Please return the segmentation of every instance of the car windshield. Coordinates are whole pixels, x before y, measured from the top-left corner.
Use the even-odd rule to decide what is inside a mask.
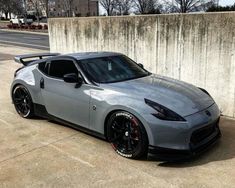
[[[98,83],[111,83],[134,79],[144,77],[150,75],[150,73],[142,68],[137,64],[126,56],[121,55],[119,56],[115,56],[98,58],[82,60],[80,61],[81,66],[83,70],[88,76],[89,78]]]

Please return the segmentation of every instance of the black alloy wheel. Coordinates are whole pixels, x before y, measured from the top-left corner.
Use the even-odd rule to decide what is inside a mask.
[[[107,136],[109,141],[116,152],[120,155],[127,158],[139,158],[147,154],[148,148],[148,141],[147,134],[141,122],[133,115],[125,111],[119,111],[112,114],[108,121],[107,128]]]
[[[21,117],[26,118],[30,118],[34,115],[33,106],[32,100],[30,95],[27,89],[22,85],[19,85],[15,87],[12,94],[13,102],[16,110]]]

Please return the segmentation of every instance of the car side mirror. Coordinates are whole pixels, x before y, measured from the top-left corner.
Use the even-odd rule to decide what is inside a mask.
[[[75,73],[72,73],[64,75],[63,80],[67,83],[76,83],[75,88],[77,88],[81,87],[81,86],[83,83],[83,79],[82,78],[78,76],[79,75]]]
[[[144,65],[140,63],[138,65],[143,69],[144,69]]]
[[[78,75],[74,73],[69,73],[71,74],[65,74],[63,78],[63,80],[67,83],[77,83],[78,81]]]
[[[83,83],[83,79],[80,77],[78,77],[77,84],[76,82],[75,88],[80,88],[81,87]]]

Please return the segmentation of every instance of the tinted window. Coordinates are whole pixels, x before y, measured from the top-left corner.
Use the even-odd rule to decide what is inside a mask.
[[[39,63],[38,68],[40,71],[46,74],[48,74],[49,63],[43,62],[41,63]]]
[[[49,76],[52,76],[53,77],[62,79],[65,74],[74,73],[78,74],[78,71],[76,67],[73,62],[74,61],[64,60],[58,60],[56,61],[51,61],[49,71]]]
[[[150,73],[143,69],[137,64],[133,61],[125,56],[114,56],[110,57],[105,57],[92,59],[82,60],[81,62],[81,66],[88,76],[93,80],[98,83],[107,83],[118,82],[126,80],[134,79],[146,76],[150,74]]]

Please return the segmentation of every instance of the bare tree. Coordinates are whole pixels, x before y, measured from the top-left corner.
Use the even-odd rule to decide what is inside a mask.
[[[116,6],[115,8],[117,11],[119,15],[128,15],[133,5],[133,0],[117,0]]]
[[[230,6],[226,6],[214,5],[208,8],[207,11],[208,12],[220,12],[231,11],[235,11],[235,2],[234,4]]]
[[[114,11],[117,7],[118,1],[116,0],[100,0],[100,3],[102,7],[106,10],[108,16],[109,16],[113,15]]]
[[[35,11],[38,16],[41,16],[43,11],[44,12],[46,13],[46,17],[49,17],[49,0],[28,0],[28,2],[30,2],[32,4]],[[26,2],[26,7],[27,5],[27,0],[23,0]]]
[[[3,1],[5,0],[0,0],[0,11],[4,13],[5,15],[5,19],[8,19],[8,15],[10,11],[9,8],[10,10],[10,3],[9,2],[11,1],[5,1],[7,0]]]
[[[217,0],[174,0],[170,1],[168,0],[164,0],[167,10],[167,12],[176,12],[183,13],[199,11],[205,11],[208,7],[217,2]]]
[[[49,16],[49,0],[41,0],[42,8],[45,12],[46,14],[47,19]]]
[[[29,5],[32,5],[32,7],[36,14],[36,17],[39,17],[43,15],[46,15],[47,19],[48,18],[50,14],[48,13],[50,13],[49,6],[50,3],[54,1],[52,0],[22,0],[23,2],[26,14],[27,14],[27,10]],[[67,0],[62,0],[64,1],[61,1],[62,6],[64,6],[65,2],[67,2]]]
[[[49,16],[49,10],[50,12],[49,7],[49,0],[44,0],[45,2],[46,9],[46,13],[47,19]]]
[[[28,0],[31,4],[32,5],[36,15],[37,21],[39,23],[40,16],[42,15],[42,6],[41,2],[42,4],[41,0]]]
[[[62,0],[64,1],[60,1],[61,5],[66,13],[67,18],[68,17],[72,17],[73,15],[73,8],[74,0]]]
[[[26,17],[27,13],[27,0],[22,0],[23,4],[23,13]]]
[[[143,14],[151,14],[160,13],[160,5],[159,7],[160,3],[159,4],[158,0],[134,0],[135,6],[136,4],[136,8],[138,12],[138,13]]]
[[[23,2],[20,0],[11,0],[10,3],[11,1],[10,6],[10,10],[9,8],[10,12],[11,13],[12,13],[16,15],[18,14],[22,14],[23,12]]]
[[[5,18],[8,19],[8,15],[9,15],[11,19],[11,15],[12,13],[15,14],[22,14],[23,10],[23,5],[22,1],[16,0],[0,0],[0,11],[4,13],[5,14]]]

